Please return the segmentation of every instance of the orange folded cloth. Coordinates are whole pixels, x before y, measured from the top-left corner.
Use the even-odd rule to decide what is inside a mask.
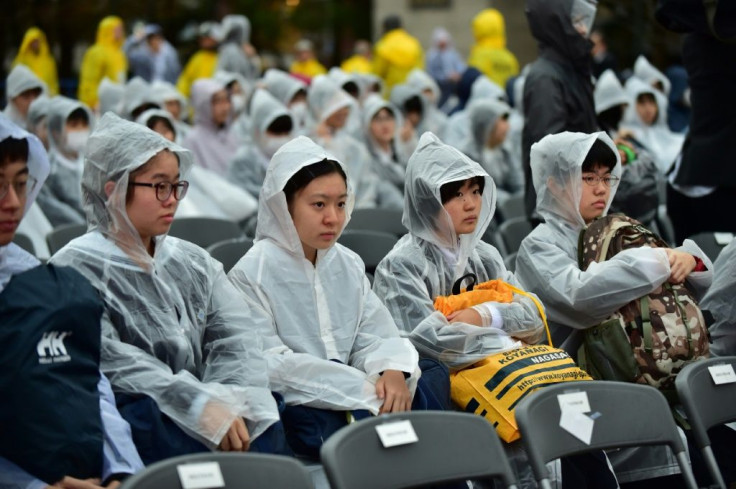
[[[512,301],[513,297],[513,290],[511,286],[502,280],[492,280],[476,285],[472,291],[465,291],[465,288],[460,294],[445,296],[439,296],[435,299],[434,304],[435,310],[442,312],[445,316],[464,309],[486,302],[499,302],[508,303]]]

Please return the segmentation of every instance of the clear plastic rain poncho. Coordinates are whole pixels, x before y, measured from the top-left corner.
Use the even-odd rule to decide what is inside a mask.
[[[230,95],[232,119],[231,130],[243,144],[251,144],[252,121],[246,108],[253,93],[253,86],[240,73],[225,71],[216,71],[213,78],[220,82],[226,87],[232,87],[232,84],[237,84],[240,88],[241,92],[237,93],[229,90]]]
[[[179,119],[174,120],[176,132],[176,141],[179,145],[191,129],[190,125],[183,121],[187,117],[189,106],[187,98],[182,95],[173,84],[162,80],[158,80],[151,83],[152,98],[156,104],[165,109],[167,102],[179,102]]]
[[[305,134],[311,126],[313,122],[310,118],[308,112],[308,106],[306,101],[292,102],[293,98],[301,91],[307,92],[307,85],[302,81],[281,70],[275,69],[268,69],[265,73],[261,81],[267,90],[291,111],[296,123],[296,132],[300,134]]]
[[[98,111],[100,116],[104,115],[106,112],[111,111],[117,114],[122,114],[123,112],[122,104],[125,90],[125,85],[112,81],[108,78],[104,78],[100,83],[97,90],[98,98]]]
[[[51,260],[53,264],[72,266],[83,274],[101,293],[106,305],[102,320],[101,366],[117,393],[150,396],[159,409],[190,435],[211,447],[216,446],[237,416],[244,417],[251,437],[255,438],[278,419],[276,404],[270,392],[258,331],[266,316],[255,306],[246,302],[227,279],[220,264],[205,251],[192,243],[163,235],[155,237],[155,254],[150,256],[125,210],[130,174],[162,151],[169,150],[177,156],[182,179],[186,179],[193,162],[189,152],[141,125],[105,114],[91,137],[87,148],[83,186],[89,232],[61,249]],[[115,182],[108,198],[105,187],[108,182]]]
[[[252,98],[250,107],[252,126],[251,144],[241,146],[229,166],[228,177],[231,182],[245,190],[256,199],[258,197],[265,178],[269,160],[280,147],[291,139],[291,135],[283,136],[270,136],[266,134],[267,129],[277,118],[285,116],[293,120],[291,113],[286,107],[267,91],[263,89],[257,89]]]
[[[627,105],[630,103],[629,98],[615,73],[610,69],[603,72],[596,82],[594,90],[594,100],[596,115],[604,111],[619,105]]]
[[[216,69],[235,73],[239,74],[248,80],[254,80],[259,76],[260,68],[260,63],[246,55],[243,46],[250,43],[251,28],[251,24],[248,18],[243,15],[226,15],[222,20],[221,24],[222,34],[224,39],[218,51],[218,60]]]
[[[447,144],[455,146],[459,146],[469,137],[471,130],[468,111],[470,105],[475,101],[492,99],[506,101],[506,94],[504,89],[484,75],[480,75],[471,86],[471,92],[463,110],[457,112],[449,117],[445,139]]]
[[[84,216],[81,187],[82,174],[84,162],[83,157],[84,145],[91,129],[94,127],[94,117],[90,109],[79,101],[60,96],[56,96],[50,101],[47,119],[47,130],[49,145],[49,159],[51,167],[51,173],[39,196],[39,204],[53,226],[68,224],[84,224]],[[76,140],[66,128],[66,124],[71,114],[79,109],[83,110],[87,115],[89,127],[83,130],[75,130],[74,136],[80,136]]]
[[[400,129],[402,122],[401,112],[394,106],[377,94],[373,94],[366,99],[364,103],[362,123],[366,145],[372,157],[372,168],[379,178],[392,183],[403,190],[405,177],[405,167],[416,144],[415,137],[404,143],[400,139]],[[390,150],[388,152],[381,148],[372,133],[371,122],[376,115],[383,109],[390,111],[394,118],[396,126]]]
[[[0,115],[0,142],[9,137],[16,139],[26,139],[29,147],[29,153],[27,163],[29,175],[37,181],[32,190],[28,188],[24,211],[24,217],[34,205],[35,200],[49,174],[50,168],[45,149],[38,139],[15,124],[5,116]],[[40,261],[12,242],[4,246],[0,246],[0,293],[13,275],[20,273],[38,265]]]
[[[731,356],[736,355],[736,303],[734,299],[736,295],[736,239],[733,239],[730,244],[721,251],[713,265],[714,273],[713,283],[700,304],[701,308],[712,313],[716,322],[709,327],[711,341],[710,352],[716,356]]]
[[[665,250],[645,247],[625,250],[604,262],[591,264],[585,272],[579,269],[577,258],[579,233],[586,226],[578,208],[583,190],[582,165],[595,140],[599,139],[609,146],[616,156],[618,162],[610,174],[619,178],[622,172],[618,152],[610,138],[603,132],[589,134],[566,132],[548,136],[531,146],[531,166],[534,186],[537,193],[537,210],[546,222],[538,226],[523,241],[516,259],[516,276],[526,289],[537,294],[546,308],[555,345],[559,346],[574,329],[586,329],[601,322],[625,304],[650,292],[670,277],[669,261]],[[691,273],[688,280],[700,294],[706,290],[712,279],[712,265],[706,255],[691,240],[686,240],[680,249],[702,259],[709,271]],[[603,215],[606,214],[617,189],[613,187]],[[579,338],[570,337],[570,345]]]
[[[352,83],[356,86],[358,93],[357,99],[352,96],[353,100],[348,118],[344,128],[350,135],[357,139],[362,139],[362,108],[359,102],[362,95],[361,86],[355,73],[348,73],[338,67],[332,67],[326,75],[331,79],[340,87],[344,88],[345,84]]]
[[[399,370],[410,374],[408,385],[413,394],[420,375],[417,352],[408,340],[402,338],[388,311],[371,289],[362,260],[353,252],[339,244],[317,252],[316,265],[306,259],[301,242],[289,212],[283,188],[290,178],[302,168],[326,159],[336,161],[346,170],[345,164],[305,137],[298,137],[282,147],[272,158],[260,196],[260,206],[254,247],[233,267],[228,276],[235,286],[263,307],[271,317],[271,334],[263,339],[272,389],[281,393],[289,405],[302,404],[317,408],[339,410],[367,409],[376,415],[382,404],[375,393],[375,383],[384,370]],[[346,225],[353,207],[354,190],[348,173],[348,198],[346,204]]]
[[[122,111],[122,115],[129,120],[133,120],[133,112],[144,106],[155,105],[159,105],[154,99],[150,83],[140,77],[135,77],[127,81],[123,88]]]
[[[370,163],[371,159],[370,155],[364,144],[353,137],[343,129],[339,129],[326,137],[317,135],[313,127],[311,137],[330,152],[346,163],[350,177],[353,181],[356,189],[356,207],[361,208],[371,207],[388,208],[400,208],[402,199],[400,191],[389,182],[380,180],[373,171]],[[346,107],[352,107],[355,100],[326,75],[317,75],[312,81],[308,94],[308,104],[311,114],[318,124],[323,123],[334,113]]]
[[[41,89],[42,94],[47,92],[47,86],[38,76],[25,65],[17,64],[10,72],[6,80],[6,94],[7,104],[3,112],[5,116],[21,128],[26,129],[26,116],[20,113],[13,102],[13,99],[25,91],[36,89]]]
[[[662,86],[662,91],[667,97],[671,90],[671,81],[662,72],[655,67],[642,55],[639,55],[634,64],[634,76],[653,87],[655,83],[660,83]]]
[[[663,94],[638,78],[632,77],[625,83],[625,89],[629,99],[629,104],[625,112],[621,127],[630,130],[635,138],[652,156],[663,174],[667,172],[679,154],[685,139],[684,135],[672,132],[667,123],[667,111],[668,101]],[[658,109],[657,118],[652,125],[647,125],[641,118],[636,110],[636,102],[638,97],[644,94],[651,94],[655,99]]]
[[[407,169],[403,223],[410,232],[401,239],[379,265],[375,273],[374,290],[387,306],[398,326],[417,348],[421,355],[437,359],[454,369],[460,369],[492,354],[520,346],[517,338],[533,343],[542,338],[543,326],[539,312],[531,299],[517,294],[511,303],[492,303],[503,318],[502,328],[476,326],[458,322],[450,324],[442,313],[434,310],[433,303],[436,296],[452,294],[453,283],[468,273],[475,273],[479,283],[497,278],[517,286],[515,276],[506,269],[499,252],[492,246],[480,240],[490,223],[495,209],[495,184],[480,166],[456,149],[443,143],[431,133],[425,133],[410,160]],[[450,216],[442,205],[440,189],[445,183],[469,179],[478,176],[485,177],[485,185],[475,233],[457,236]]]
[[[217,127],[213,119],[212,110],[212,98],[218,92],[225,89],[225,85],[221,82],[214,79],[201,79],[193,82],[191,99],[194,109],[194,125],[182,142],[183,146],[192,151],[195,163],[222,175],[226,175],[229,162],[235,154],[241,142],[232,131],[229,121],[222,127]]]
[[[416,87],[420,90],[425,101],[425,106],[426,112],[418,131],[420,134],[424,132],[429,131],[435,134],[442,139],[444,138],[448,123],[448,119],[447,115],[438,109],[437,104],[441,97],[440,89],[435,80],[425,71],[416,67],[409,74],[406,81],[409,85]],[[429,89],[432,93],[431,99],[423,92]]]
[[[502,143],[494,148],[488,148],[487,144],[495,125],[500,118],[509,116],[510,108],[505,102],[492,98],[472,102],[467,108],[471,131],[464,143],[458,148],[472,159],[479,162],[493,180],[496,186],[498,203],[503,202],[511,196],[520,193],[523,188],[524,177],[520,162],[515,162],[507,148]]]
[[[194,165],[191,169],[187,178],[190,184],[185,199],[180,202],[177,211],[177,217],[205,217],[238,221],[242,221],[255,213],[257,209],[257,199],[228,179],[200,166]],[[177,138],[175,121],[169,112],[162,109],[151,109],[142,113],[135,122],[147,126],[149,121],[152,117],[162,117],[169,121],[175,132],[175,138]]]

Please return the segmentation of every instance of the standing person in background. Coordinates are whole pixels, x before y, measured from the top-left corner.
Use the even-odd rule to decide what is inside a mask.
[[[395,15],[390,15],[383,20],[383,37],[375,44],[373,64],[373,72],[384,80],[384,96],[388,97],[394,85],[404,82],[410,72],[415,68],[424,69],[424,54],[420,42],[402,28],[401,18]]]
[[[59,94],[59,89],[57,69],[54,57],[50,54],[47,40],[43,31],[36,27],[30,27],[25,34],[17,54],[11,65],[13,67],[19,64],[25,65],[39,77],[46,85],[50,96]]]
[[[304,77],[309,81],[317,75],[326,74],[327,70],[316,58],[314,51],[314,45],[309,39],[302,39],[295,44],[294,48],[296,59],[290,66],[290,73]]]
[[[154,81],[165,81],[171,83],[175,83],[181,71],[181,67],[176,50],[164,37],[161,26],[154,24],[148,24],[126,40],[124,47],[125,52],[128,57],[132,76],[138,76],[150,83]]]
[[[361,39],[356,41],[354,46],[353,55],[344,61],[340,66],[342,70],[348,73],[371,73],[372,69],[372,59],[371,44],[365,40]]]
[[[526,13],[531,32],[539,44],[539,57],[531,66],[525,81],[523,102],[525,121],[522,138],[522,150],[526,189],[525,202],[527,216],[537,220],[535,209],[537,200],[532,181],[530,158],[531,145],[548,135],[566,131],[591,133],[597,130],[591,74],[591,43],[588,37],[595,19],[596,5],[588,0],[563,0],[554,2],[543,0],[527,0]]]
[[[127,58],[122,48],[125,38],[123,21],[118,16],[107,16],[99,23],[95,44],[86,51],[81,66],[78,93],[78,99],[83,103],[92,108],[96,108],[98,102],[97,91],[99,83],[106,77],[117,83],[124,83],[127,76],[128,63]]]
[[[216,71],[225,71],[238,74],[250,82],[260,77],[261,63],[254,47],[250,44],[251,24],[248,18],[242,15],[227,15],[222,19],[223,42],[218,51],[218,59]]]
[[[454,47],[450,33],[443,27],[439,27],[434,30],[432,37],[432,47],[427,54],[426,61],[427,71],[438,84],[441,92],[439,99],[436,102],[437,106],[441,108],[447,100],[455,91],[455,87],[466,67],[466,65]]]
[[[609,69],[616,73],[617,69],[616,57],[608,50],[607,42],[602,30],[599,28],[595,28],[590,35],[590,39],[593,44],[591,53],[593,57],[593,76],[597,79],[607,70]]]
[[[505,23],[503,15],[497,9],[485,9],[475,16],[472,22],[473,33],[477,42],[472,48],[468,61],[468,65],[476,67],[493,81],[502,87],[506,85],[508,78],[519,74],[519,68],[517,59],[506,47]]]
[[[217,48],[221,38],[221,32],[219,24],[215,22],[209,21],[201,24],[199,30],[199,50],[190,58],[176,83],[177,90],[185,97],[189,97],[192,84],[197,80],[201,78],[211,78],[215,72],[218,60],[218,55]]]

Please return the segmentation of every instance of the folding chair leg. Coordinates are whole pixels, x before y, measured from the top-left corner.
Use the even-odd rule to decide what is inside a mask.
[[[726,485],[719,468],[712,450],[711,446],[707,446],[702,449],[702,453],[708,468],[708,470],[712,478],[712,482],[716,484],[720,489],[727,489]]]
[[[686,487],[689,489],[698,489],[698,486],[695,480],[690,463],[687,455],[685,451],[683,451],[675,454],[682,473],[682,475],[685,480]]]

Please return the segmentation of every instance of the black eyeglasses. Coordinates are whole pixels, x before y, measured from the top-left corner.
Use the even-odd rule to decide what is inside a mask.
[[[165,202],[170,197],[173,191],[176,200],[178,201],[184,198],[187,192],[189,185],[189,181],[180,181],[176,183],[168,182],[149,183],[135,182],[129,182],[129,186],[138,186],[154,188],[156,192],[156,197],[158,201]]]
[[[11,184],[18,200],[26,197],[29,192],[33,191],[37,183],[36,179],[30,176],[28,176],[25,180],[15,181],[11,183],[6,181],[0,182],[0,200],[4,199],[8,195]]]

